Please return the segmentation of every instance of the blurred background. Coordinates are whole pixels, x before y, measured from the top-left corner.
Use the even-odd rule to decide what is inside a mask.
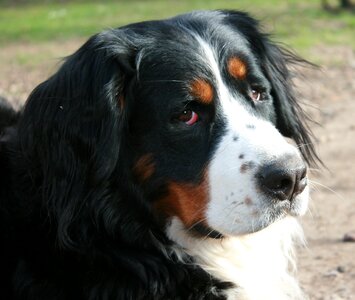
[[[91,35],[104,29],[144,20],[164,18],[196,9],[235,9],[247,11],[262,22],[265,31],[272,33],[273,39],[289,46],[306,59],[319,65],[320,69],[312,68],[300,68],[295,82],[300,92],[299,96],[311,118],[317,122],[311,125],[314,132],[318,151],[326,167],[312,167],[311,181],[312,187],[310,211],[302,221],[304,225],[307,239],[307,247],[299,250],[299,275],[301,283],[311,299],[328,300],[355,299],[355,15],[354,0],[189,0],[128,0],[87,1],[79,0],[0,0],[0,95],[9,99],[19,109],[33,88],[57,69],[64,57],[72,53]]]

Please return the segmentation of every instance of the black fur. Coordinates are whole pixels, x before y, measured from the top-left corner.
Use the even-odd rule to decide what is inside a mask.
[[[224,129],[224,120],[211,108],[201,107],[202,124],[192,133],[180,128],[173,117],[174,112],[183,110],[189,100],[182,82],[196,75],[209,76],[186,30],[212,36],[218,46],[222,40],[232,43],[231,51],[239,46],[233,43],[235,33],[241,34],[251,42],[253,55],[270,85],[274,103],[255,112],[275,122],[281,133],[304,145],[300,150],[310,163],[316,157],[308,130],[303,121],[304,115],[295,98],[286,64],[297,62],[296,58],[270,42],[267,36],[260,33],[257,22],[244,13],[225,11],[189,13],[169,20],[135,24],[101,33],[92,37],[75,53],[67,59],[57,73],[36,88],[27,101],[15,131],[0,144],[1,181],[0,185],[1,283],[1,299],[56,299],[60,300],[81,299],[224,299],[223,292],[233,285],[217,280],[192,263],[181,262],[171,251],[173,244],[165,234],[161,218],[153,208],[153,202],[166,192],[166,182],[170,179],[197,183]],[[135,160],[147,153],[151,153],[156,165],[156,173],[150,181],[141,183],[132,171]],[[13,124],[14,112],[5,107],[0,109],[0,128]]]
[[[13,126],[16,125],[19,116],[10,103],[4,98],[0,96],[0,135],[4,136],[5,134],[5,129]]]

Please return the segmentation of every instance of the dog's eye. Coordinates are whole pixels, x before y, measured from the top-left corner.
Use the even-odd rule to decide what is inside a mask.
[[[196,123],[199,119],[199,117],[197,113],[191,110],[187,110],[189,109],[185,110],[178,116],[178,120],[185,123],[190,126]]]
[[[266,94],[264,90],[260,88],[256,87],[252,87],[250,91],[250,96],[252,100],[257,102],[258,101],[262,101],[266,99]]]

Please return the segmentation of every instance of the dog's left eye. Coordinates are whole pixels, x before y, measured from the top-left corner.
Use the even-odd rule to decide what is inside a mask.
[[[258,102],[258,101],[262,101],[266,99],[266,93],[262,88],[256,87],[252,87],[250,91],[250,96],[252,100]]]
[[[178,120],[185,123],[186,124],[191,126],[192,125],[196,123],[199,119],[199,117],[197,113],[191,110],[187,109],[186,109],[178,116]]]

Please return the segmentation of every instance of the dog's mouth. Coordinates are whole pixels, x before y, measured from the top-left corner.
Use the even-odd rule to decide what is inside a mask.
[[[293,209],[292,204],[286,202],[281,205],[279,204],[273,207],[265,208],[259,212],[255,212],[255,219],[249,220],[250,224],[249,223],[250,230],[244,234],[249,234],[260,231],[269,226],[275,222],[289,215],[293,216],[297,215],[297,211]],[[228,226],[228,224],[224,224],[226,228],[230,227],[230,231],[228,230],[224,230],[216,229],[212,227],[205,221],[198,221],[189,228],[189,233],[194,236],[198,238],[204,238],[221,239],[228,236],[235,236],[244,235],[239,233],[234,233],[233,226]]]
[[[199,238],[209,238],[218,239],[230,236],[241,236],[251,234],[265,229],[274,223],[289,216],[296,217],[303,215],[306,211],[308,206],[308,193],[306,193],[298,196],[291,200],[286,200],[282,201],[273,199],[268,199],[261,202],[263,204],[256,208],[254,210],[247,218],[238,218],[238,212],[233,219],[227,218],[223,223],[216,226],[208,223],[208,219],[202,222],[197,222],[190,227],[190,233]]]
[[[221,239],[225,236],[220,232],[212,228],[207,224],[203,222],[196,222],[191,228],[191,232],[198,237],[205,238]]]
[[[259,213],[255,212],[255,218],[252,222],[251,231],[256,232],[268,227],[279,220],[284,218],[288,216],[297,217],[302,216],[306,212],[308,205],[308,194],[306,193],[303,195],[301,195],[291,200],[277,201],[259,210]]]

